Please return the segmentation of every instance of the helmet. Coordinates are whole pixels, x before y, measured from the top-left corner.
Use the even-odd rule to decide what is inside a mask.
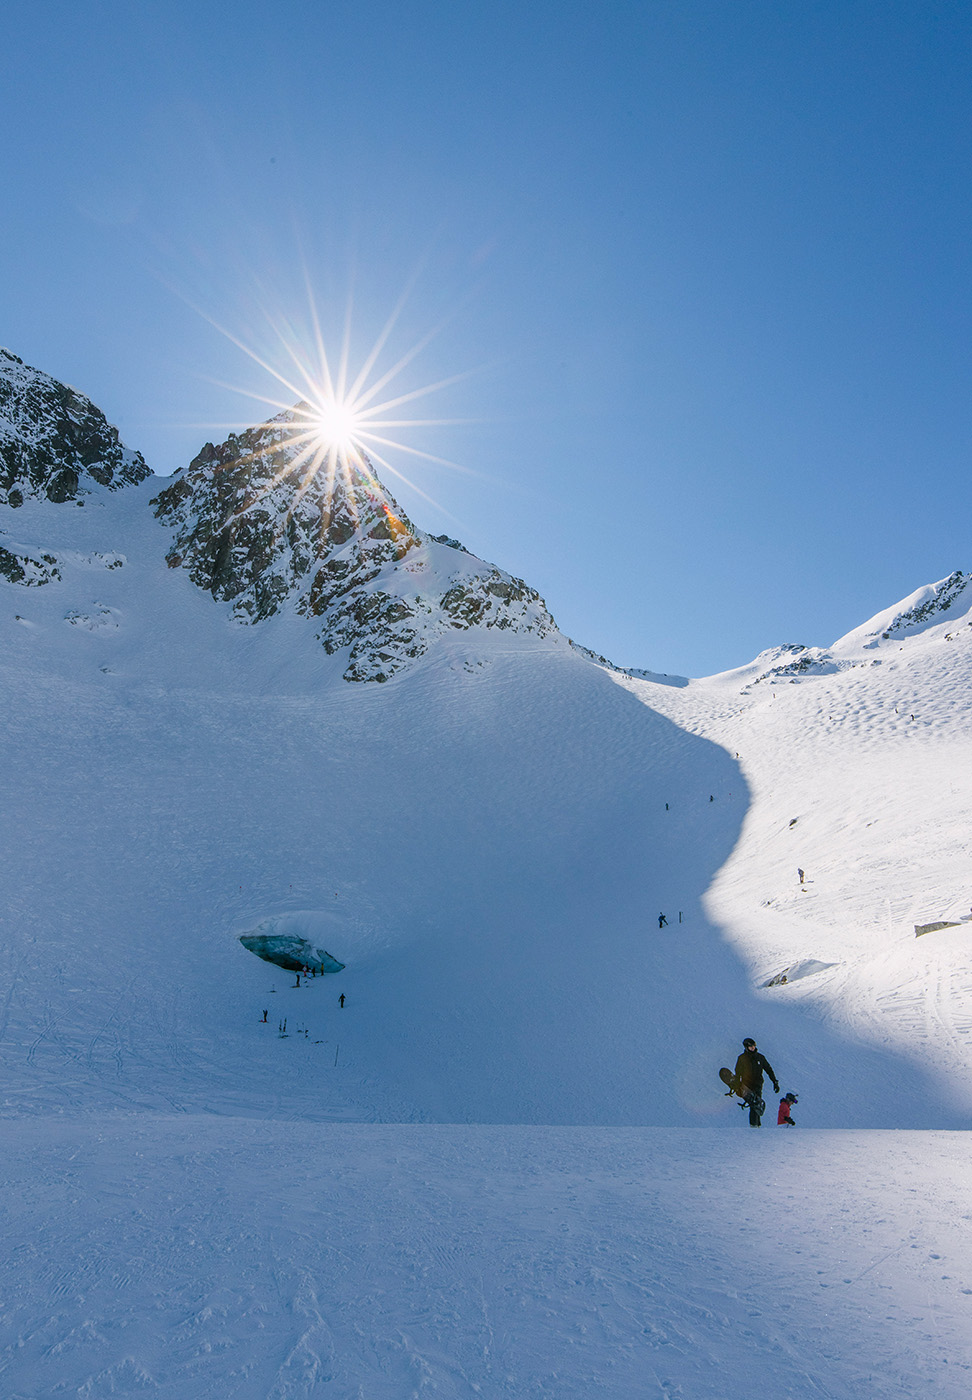
[[[785,1100],[792,1104],[798,1102],[798,1095],[792,1092],[788,1092],[785,1096]]]

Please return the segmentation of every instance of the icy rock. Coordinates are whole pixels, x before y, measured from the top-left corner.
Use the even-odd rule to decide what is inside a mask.
[[[24,554],[18,555],[0,546],[0,576],[11,582],[27,587],[41,585],[60,578],[56,557],[46,553],[37,558]]]
[[[311,967],[322,973],[337,973],[346,966],[324,950],[318,948],[306,940],[296,936],[267,934],[263,935],[242,935],[240,941],[244,947],[264,960],[290,971],[299,972],[306,966]]]

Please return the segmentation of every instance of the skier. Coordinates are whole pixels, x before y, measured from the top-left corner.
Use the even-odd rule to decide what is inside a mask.
[[[801,887],[804,883],[804,871],[802,868],[798,868],[798,876]]]
[[[658,924],[659,930],[667,925],[667,918],[664,913],[660,913],[658,917]]]
[[[339,997],[339,1006],[343,1009],[345,1002],[345,994],[342,992]]]
[[[778,1126],[797,1126],[791,1115],[791,1105],[798,1101],[798,1096],[792,1092],[788,1092],[780,1101],[778,1113]]]
[[[268,1014],[268,1010],[265,1009],[263,1012],[263,1023],[267,1023]]]
[[[749,1104],[749,1121],[751,1126],[757,1127],[761,1126],[761,1115],[765,1108],[761,1109],[763,1076],[765,1070],[773,1085],[775,1093],[779,1093],[780,1089],[775,1073],[767,1060],[758,1050],[755,1041],[751,1038],[746,1038],[743,1042],[743,1053],[738,1057],[735,1068],[735,1077],[739,1087],[738,1091]]]

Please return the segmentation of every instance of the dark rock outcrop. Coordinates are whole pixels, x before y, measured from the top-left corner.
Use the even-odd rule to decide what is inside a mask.
[[[540,596],[523,582],[471,556],[455,539],[421,534],[375,475],[367,458],[331,467],[308,450],[300,429],[309,410],[302,405],[216,445],[210,443],[154,500],[157,517],[174,531],[166,562],[186,569],[194,582],[231,606],[238,621],[257,624],[288,606],[315,623],[319,641],[329,654],[346,651],[346,680],[384,682],[423,653],[437,634],[479,626],[546,635],[557,630]]]
[[[118,432],[87,397],[26,364],[10,352],[0,348],[0,503],[19,508],[29,498],[44,498],[58,504],[81,499],[97,486],[113,490],[144,480],[151,472],[139,453],[127,449],[119,440]]]

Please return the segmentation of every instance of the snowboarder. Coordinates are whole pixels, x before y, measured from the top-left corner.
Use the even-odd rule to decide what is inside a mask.
[[[659,930],[667,925],[667,918],[664,913],[660,913],[658,917],[658,924]]]
[[[339,997],[339,1006],[343,1009],[345,1002],[345,994],[342,992]]]
[[[739,1087],[737,1091],[749,1103],[749,1121],[751,1126],[757,1127],[761,1126],[761,1116],[765,1109],[762,1098],[762,1088],[764,1071],[769,1077],[777,1094],[781,1091],[775,1073],[767,1060],[758,1050],[755,1041],[751,1038],[746,1038],[743,1042],[743,1053],[738,1057],[735,1068],[735,1078]]]
[[[798,1101],[798,1096],[792,1092],[788,1092],[780,1101],[778,1115],[777,1126],[797,1126],[791,1115],[791,1105]]]

